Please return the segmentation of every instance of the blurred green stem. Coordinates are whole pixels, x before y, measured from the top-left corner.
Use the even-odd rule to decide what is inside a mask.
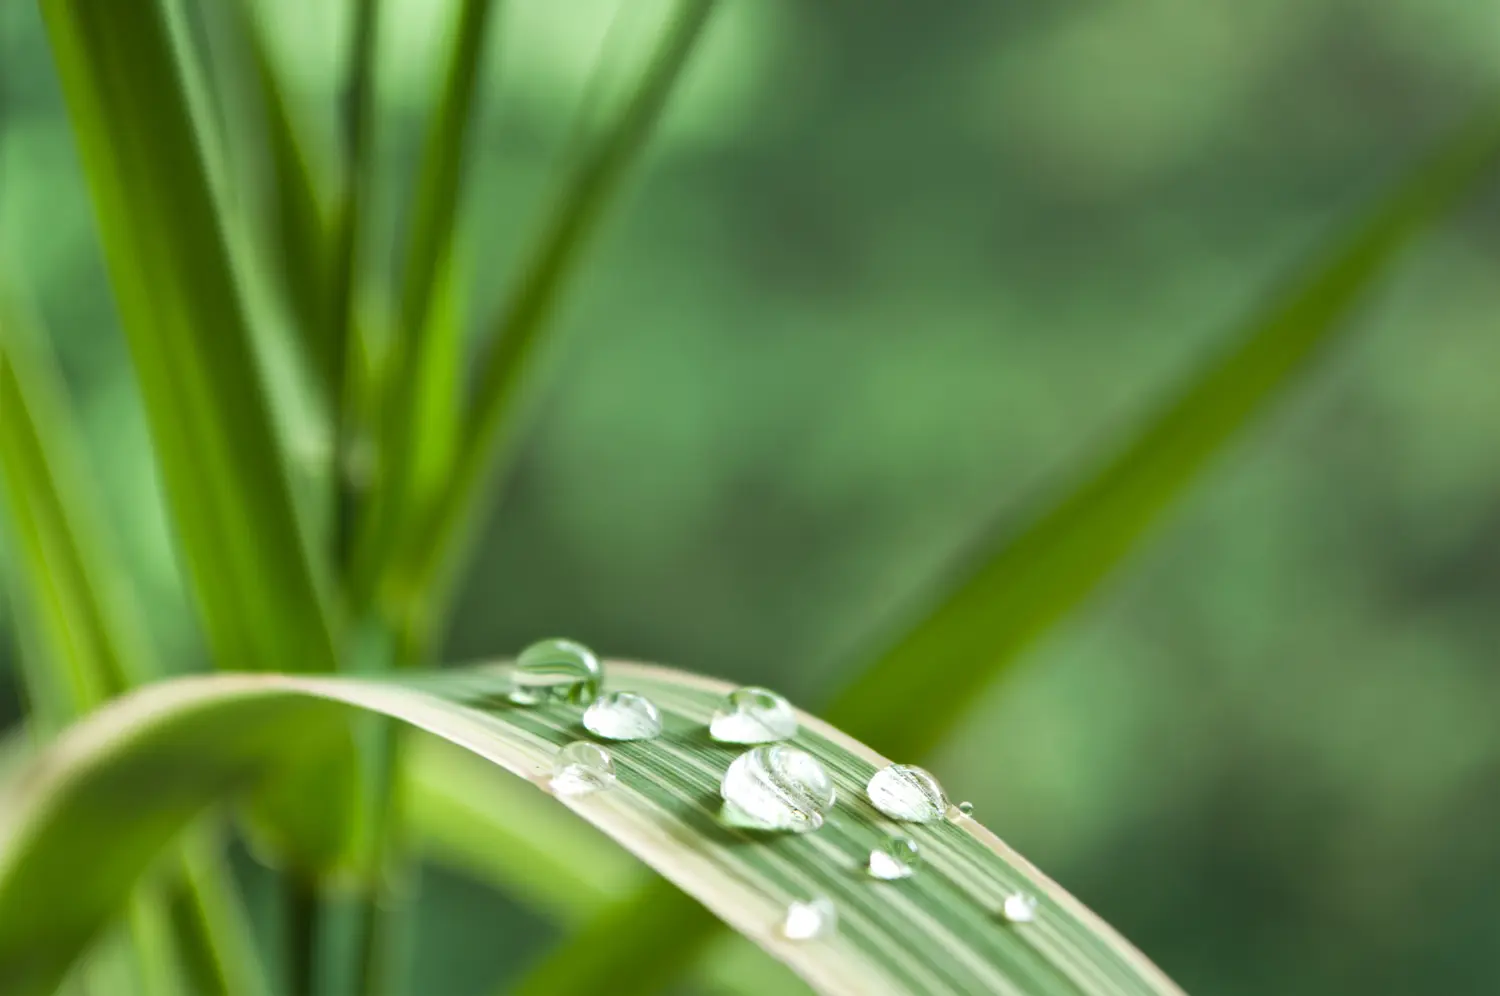
[[[288,869],[281,876],[284,910],[284,926],[286,941],[286,976],[289,996],[313,996],[317,988],[318,959],[317,953],[319,894],[316,882],[298,871]]]

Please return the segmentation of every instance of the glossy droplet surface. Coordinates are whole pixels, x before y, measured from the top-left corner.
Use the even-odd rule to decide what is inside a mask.
[[[599,693],[603,676],[602,664],[590,649],[574,641],[563,639],[549,639],[534,643],[524,649],[515,661],[509,700],[516,704],[529,706],[551,701],[564,701],[580,704],[592,703]]]
[[[594,735],[605,739],[621,741],[653,739],[662,733],[662,722],[658,708],[647,697],[631,692],[613,692],[596,699],[584,712],[582,721],[585,728]]]
[[[559,795],[578,796],[608,788],[616,784],[617,777],[612,757],[606,749],[592,742],[578,741],[566,745],[558,754],[549,784],[552,790]]]
[[[919,848],[915,842],[905,837],[891,837],[883,845],[871,851],[868,859],[867,870],[872,877],[885,881],[893,881],[910,877],[914,872],[919,859]]]
[[[758,687],[743,687],[731,692],[726,698],[725,704],[714,713],[710,723],[710,736],[720,742],[746,744],[767,743],[790,738],[796,734],[798,725],[795,713],[785,698],[767,689]]]
[[[1002,914],[1006,920],[1012,923],[1026,923],[1031,922],[1035,919],[1037,907],[1037,899],[1033,896],[1027,894],[1017,893],[1009,896],[1004,900],[1002,907]]]
[[[973,803],[966,800],[959,803],[956,808],[961,816],[972,816],[974,809]]]
[[[837,909],[828,898],[819,897],[805,902],[800,901],[789,904],[781,926],[781,934],[789,940],[800,941],[815,939],[833,933],[837,925]]]
[[[835,802],[835,789],[829,774],[818,760],[804,751],[784,745],[751,748],[731,763],[721,782],[725,819],[733,824],[755,829],[806,832],[818,829]]]
[[[947,803],[940,785],[930,773],[919,767],[904,765],[891,765],[874,773],[868,783],[866,792],[872,804],[884,814],[896,820],[924,823],[941,819],[946,811]]]

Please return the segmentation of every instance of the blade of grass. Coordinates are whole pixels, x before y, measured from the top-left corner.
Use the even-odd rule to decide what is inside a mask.
[[[457,315],[435,314],[435,289],[446,286],[454,259],[454,222],[462,184],[465,155],[471,135],[493,0],[463,0],[456,21],[446,76],[424,149],[418,175],[405,263],[400,319],[390,367],[392,376],[381,447],[381,490],[371,514],[370,528],[377,534],[395,533],[446,474],[454,446],[459,412],[458,370],[463,326]],[[444,299],[442,311],[453,303]]]
[[[298,325],[306,356],[317,372],[328,409],[335,410],[335,401],[340,397],[344,352],[329,316],[328,292],[331,232],[330,210],[310,158],[305,130],[286,94],[265,27],[263,6],[240,0],[231,5],[239,37],[245,41],[253,74],[253,88],[264,116],[264,136],[269,152],[279,279]]]
[[[578,268],[611,200],[656,122],[714,8],[714,0],[681,0],[672,13],[658,45],[618,114],[594,141],[586,142],[557,203],[527,257],[517,284],[493,331],[479,370],[477,387],[449,480],[435,497],[433,507],[394,550],[376,550],[369,578],[377,587],[362,595],[377,598],[385,607],[384,614],[415,633],[418,644],[430,626],[437,593],[451,579],[460,543],[496,473],[501,472],[522,416],[526,391],[563,288]]]
[[[1186,378],[1142,429],[1055,504],[1014,535],[993,536],[975,548],[971,565],[959,573],[957,583],[936,595],[927,613],[836,698],[828,711],[832,720],[903,757],[919,757],[932,751],[981,693],[1040,634],[1085,599],[1183,493],[1216,454],[1302,373],[1349,324],[1349,315],[1400,252],[1491,172],[1500,154],[1500,111],[1488,108],[1468,122],[1349,227],[1337,233],[1317,257],[1216,355]]]
[[[1030,993],[1034,996],[1139,996],[1180,993],[1157,969],[1085,908],[970,818],[958,815],[930,824],[895,824],[864,801],[864,784],[886,759],[805,713],[792,745],[817,757],[833,778],[839,801],[817,833],[751,833],[718,818],[719,779],[743,749],[704,737],[704,726],[732,685],[657,667],[607,662],[608,686],[649,696],[661,709],[665,733],[653,740],[611,743],[619,782],[604,792],[556,796],[561,804],[608,834],[826,994]],[[180,679],[137,692],[88,719],[38,758],[0,803],[0,987],[13,996],[29,996],[54,983],[173,829],[204,806],[280,765],[301,763],[322,735],[342,727],[348,706],[387,715],[451,741],[546,789],[559,749],[577,738],[579,707],[561,703],[525,709],[502,703],[514,686],[509,665],[490,665],[399,682],[335,676],[215,675]],[[925,858],[920,872],[900,882],[877,882],[860,872],[870,852],[897,831],[916,840]],[[837,905],[838,929],[813,941],[793,941],[778,929],[789,903],[823,895]],[[108,812],[116,831],[83,858],[74,851],[75,832]],[[998,913],[1005,898],[1019,891],[1037,896],[1035,921],[1010,924]],[[172,786],[141,801],[121,788],[145,782]],[[66,892],[55,885],[63,875],[82,886]]]
[[[284,449],[275,429],[228,238],[214,192],[164,0],[44,0],[41,4],[94,203],[115,295],[146,405],[155,450],[191,584],[217,664],[251,670],[274,665],[293,670],[333,671],[337,659],[326,609],[325,589],[294,507]]]
[[[1477,115],[1366,212],[1348,231],[1337,234],[1323,254],[1215,359],[1193,373],[1141,433],[1083,478],[1080,485],[1013,538],[999,537],[977,547],[968,566],[916,624],[830,703],[829,720],[902,759],[919,760],[948,735],[983,689],[1013,663],[1028,643],[1080,602],[1125,555],[1222,445],[1242,428],[1328,344],[1350,311],[1398,252],[1487,175],[1500,151],[1500,112],[1490,108]],[[715,935],[715,924],[681,897],[650,886],[560,945],[520,992],[587,991],[608,983],[616,993],[649,991],[634,980],[660,977],[685,964],[695,947]],[[649,924],[653,919],[672,926],[672,944],[629,924]]]
[[[29,630],[43,635],[34,649],[34,669],[44,659],[66,675],[70,694],[53,700],[51,713],[36,717],[47,727],[56,727],[149,677],[151,659],[126,576],[106,543],[99,513],[88,500],[100,491],[89,480],[61,380],[20,307],[0,294],[0,467],[4,472],[0,491],[18,554],[19,571],[27,579]],[[248,938],[244,914],[223,867],[201,852],[179,863],[181,885],[190,914],[168,923],[165,893],[155,889],[137,899],[132,930],[143,942],[160,931],[168,933],[199,994],[256,994],[266,990]],[[165,970],[149,950],[140,951],[148,970]]]
[[[354,436],[350,423],[354,404],[349,373],[356,352],[359,263],[370,175],[375,93],[374,69],[379,8],[379,0],[356,0],[353,31],[341,117],[343,146],[343,183],[337,217],[333,251],[329,357],[338,364],[329,377],[334,391],[330,400],[336,427],[334,456],[338,482],[335,499],[335,557],[340,567],[346,566],[353,542],[352,529],[357,487],[345,471]]]

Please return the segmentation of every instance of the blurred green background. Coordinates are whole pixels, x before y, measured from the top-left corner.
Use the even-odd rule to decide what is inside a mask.
[[[730,0],[710,29],[631,197],[565,313],[566,331],[518,471],[474,554],[444,660],[507,654],[540,635],[567,634],[603,651],[771,685],[804,702],[831,688],[979,529],[1014,515],[1120,436],[1324,234],[1486,95],[1500,91],[1500,12],[1474,0],[1032,0],[931,4],[842,0]],[[1499,847],[1500,687],[1500,201],[1491,196],[1425,240],[1317,372],[1225,457],[1145,552],[984,699],[932,768],[984,821],[1101,913],[1194,994],[1491,993],[1500,989]],[[202,654],[174,563],[138,400],[115,321],[67,123],[33,4],[0,4],[0,246],[54,328],[112,514],[160,643],[185,670]],[[615,1],[506,0],[497,29],[485,118],[462,214],[476,321],[489,315],[544,199]],[[522,970],[558,932],[523,902],[436,868],[426,878],[412,992],[478,995]],[[371,235],[371,273],[390,272],[448,3],[387,0],[380,52],[379,195],[384,220]],[[344,29],[343,4],[276,0],[279,50],[308,118],[331,118]],[[0,718],[17,718],[10,631],[0,663]]]

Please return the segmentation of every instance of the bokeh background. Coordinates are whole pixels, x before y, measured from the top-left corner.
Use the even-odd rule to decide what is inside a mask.
[[[570,304],[550,383],[515,475],[474,552],[445,659],[504,654],[542,635],[568,634],[607,652],[768,684],[806,702],[835,687],[982,527],[1038,501],[1122,435],[1325,234],[1475,106],[1500,93],[1500,8],[1471,0],[1013,0],[935,3],[838,0],[728,0],[685,82],[636,187]],[[1479,994],[1500,991],[1500,722],[1500,203],[1491,195],[1424,240],[1324,363],[1221,459],[1148,546],[974,707],[932,767],[986,822],[1105,916],[1194,994]],[[77,162],[34,4],[0,4],[0,242],[55,331],[119,540],[131,559],[156,639],[185,670],[203,659],[165,525],[140,406],[108,293]],[[463,224],[476,322],[489,314],[547,194],[588,74],[617,4],[608,0],[508,0],[503,6]],[[517,898],[436,868],[426,876],[414,992],[477,995],[522,970],[558,932]],[[380,66],[380,222],[372,237],[372,275],[394,271],[396,237],[450,3],[387,0]],[[304,114],[328,126],[344,31],[343,4],[277,0],[273,23]],[[0,663],[0,718],[18,717],[9,629]]]

